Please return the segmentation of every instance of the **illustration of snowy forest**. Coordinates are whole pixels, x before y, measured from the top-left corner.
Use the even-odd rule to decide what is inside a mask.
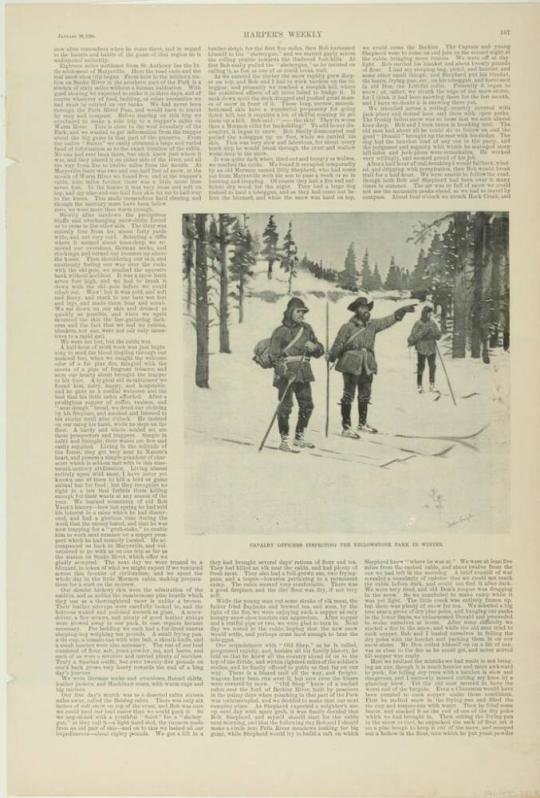
[[[474,531],[504,531],[507,506],[508,388],[510,333],[509,216],[501,211],[404,214],[198,214],[182,216],[185,416],[185,444],[192,466],[186,484],[188,526],[195,532],[287,531],[287,524],[276,509],[276,490],[280,507],[308,493],[312,507],[296,531],[356,531],[432,530],[438,528]],[[306,319],[327,351],[341,325],[352,316],[347,307],[362,290],[375,302],[371,318],[383,317],[408,304],[415,304],[415,312],[376,337],[379,372],[374,381],[370,415],[382,434],[347,442],[340,435],[339,405],[342,388],[340,373],[328,374],[324,358],[312,361],[314,411],[308,433],[317,447],[289,460],[276,451],[277,430],[273,430],[261,455],[256,451],[278,401],[270,370],[260,369],[253,361],[253,347],[279,326],[289,298],[299,296],[310,310]],[[415,359],[406,339],[426,303],[432,307],[440,333],[436,396],[418,395],[415,389]],[[273,487],[246,502],[242,487],[268,478]],[[352,521],[361,507],[370,510],[359,529]],[[210,495],[220,515],[213,518],[208,505]],[[330,506],[319,497],[325,486],[330,492]],[[345,510],[329,515],[334,500]],[[294,479],[297,469],[310,478]],[[330,396],[327,420],[325,392]]]

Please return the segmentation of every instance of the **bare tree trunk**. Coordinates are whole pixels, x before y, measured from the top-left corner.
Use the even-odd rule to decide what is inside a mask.
[[[483,291],[483,280],[486,255],[487,215],[482,212],[476,212],[474,216],[473,239],[473,249],[474,267],[472,313],[471,318],[471,357],[480,358],[482,349],[482,326],[484,292]]]
[[[482,286],[482,309],[481,320],[482,342],[482,359],[484,363],[489,364],[490,360],[489,350],[491,345],[491,335],[493,315],[493,295],[492,288],[493,282],[494,260],[495,259],[493,229],[493,218],[486,214],[483,245],[484,249],[484,262]]]
[[[454,281],[453,300],[453,324],[452,347],[452,358],[462,358],[466,356],[466,349],[469,307],[468,266],[467,213],[456,213],[454,217],[455,231],[458,260]]]
[[[185,224],[184,230],[185,242],[185,270],[187,286],[186,301],[187,310],[190,311],[192,304],[192,276],[194,268],[194,243],[192,234],[190,221]],[[186,215],[185,220],[191,220],[191,215]]]
[[[500,298],[500,275],[499,271],[500,265],[500,254],[496,245],[496,238],[492,253],[491,266],[490,286],[489,290],[490,296],[490,323],[489,344],[493,349],[499,345],[499,332],[501,305]],[[491,224],[495,227],[496,221]]]
[[[506,352],[510,346],[510,286],[509,263],[509,220],[507,215],[503,219],[504,241],[504,252],[503,289],[503,317],[504,321],[503,342],[503,347]]]
[[[448,311],[447,302],[445,298],[441,303],[441,316],[440,320],[441,326],[441,333],[445,334],[447,331],[447,325]]]
[[[499,345],[499,331],[501,308],[500,294],[501,290],[500,281],[500,254],[495,244],[492,256],[490,286],[490,297],[491,301],[490,312],[490,337],[489,341],[490,347],[494,348]],[[493,222],[494,226],[497,223]]]
[[[222,213],[219,217],[220,264],[220,289],[219,312],[219,327],[220,353],[231,353],[230,346],[228,323],[228,275],[227,252],[227,229]]]
[[[510,328],[509,309],[510,308],[506,307],[504,313],[503,341],[503,347],[505,351],[508,351],[510,347]]]
[[[457,358],[463,358],[466,354],[467,305],[467,289],[464,269],[455,274],[454,293],[454,308],[453,325],[452,348],[452,357]]]
[[[292,284],[293,274],[292,267],[289,273],[288,290],[288,294],[291,294],[292,292]]]
[[[490,362],[488,336],[484,335],[482,338],[482,360],[485,364],[489,364]]]
[[[239,323],[243,323],[244,317],[244,277],[241,273],[239,281]]]
[[[196,229],[197,233],[196,254],[196,338],[197,342],[196,373],[195,380],[198,387],[209,388],[209,323],[208,300],[207,267],[206,244],[206,214],[196,214]]]
[[[271,259],[269,259],[268,262],[268,268],[267,275],[268,279],[272,279],[273,273],[273,265],[274,261]]]

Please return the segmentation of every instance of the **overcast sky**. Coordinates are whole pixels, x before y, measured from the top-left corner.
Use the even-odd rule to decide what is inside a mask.
[[[305,254],[317,262],[322,258],[324,265],[341,270],[349,243],[354,242],[358,266],[367,247],[372,267],[377,261],[382,276],[386,275],[391,256],[395,257],[397,265],[412,270],[416,262],[419,246],[407,241],[418,222],[429,223],[444,216],[445,212],[441,211],[436,213],[338,213],[274,214],[281,242],[291,219],[293,224],[293,236],[297,244],[300,259]],[[270,216],[266,214],[250,214],[248,224],[253,233],[257,231],[261,236]]]

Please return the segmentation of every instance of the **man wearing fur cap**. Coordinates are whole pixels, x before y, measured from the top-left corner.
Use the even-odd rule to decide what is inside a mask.
[[[421,317],[414,325],[408,339],[409,346],[415,346],[417,354],[417,388],[420,394],[423,392],[423,375],[426,359],[428,363],[429,373],[430,391],[436,391],[435,385],[436,365],[436,356],[437,350],[436,341],[440,339],[441,333],[437,324],[432,318],[433,307],[426,305],[422,308]]]
[[[314,408],[311,387],[314,377],[309,361],[311,357],[320,357],[324,352],[324,347],[317,339],[311,326],[303,320],[308,308],[300,298],[294,297],[289,301],[283,317],[282,324],[273,332],[270,343],[270,357],[275,370],[273,384],[278,390],[278,400],[283,400],[278,413],[278,423],[281,440],[280,450],[297,453],[301,448],[314,448],[313,444],[305,440],[304,433]],[[289,446],[289,418],[293,405],[293,394],[298,402],[298,415],[293,446]]]
[[[368,406],[370,402],[373,378],[378,368],[374,350],[376,334],[394,325],[397,321],[401,321],[406,313],[414,311],[414,305],[400,308],[388,316],[372,319],[370,315],[374,303],[363,291],[347,308],[355,315],[341,327],[327,356],[330,362],[336,362],[336,370],[343,374],[343,394],[341,402],[342,426],[342,434],[346,437],[359,438],[359,432],[378,432],[375,428],[367,424]],[[358,397],[359,423],[356,432],[351,429],[351,408],[357,391]]]

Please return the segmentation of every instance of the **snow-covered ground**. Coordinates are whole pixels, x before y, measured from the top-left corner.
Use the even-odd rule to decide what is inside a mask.
[[[316,382],[312,385],[315,408],[307,435],[318,448],[295,455],[278,452],[277,423],[262,453],[257,450],[276,405],[276,391],[272,386],[272,370],[263,370],[252,361],[253,346],[279,325],[288,300],[286,276],[277,269],[273,281],[268,281],[263,263],[250,285],[243,325],[237,325],[237,312],[231,305],[231,354],[219,354],[216,327],[211,329],[210,390],[198,389],[194,383],[195,334],[189,323],[185,331],[185,451],[186,473],[185,496],[185,529],[191,534],[312,534],[435,532],[506,532],[508,521],[509,396],[509,355],[496,349],[490,365],[471,359],[446,361],[458,403],[454,406],[439,362],[436,382],[442,393],[439,399],[415,391],[415,352],[407,347],[406,338],[421,309],[377,336],[376,346],[379,374],[375,377],[369,420],[381,433],[353,440],[340,437],[341,374],[331,371],[329,437],[325,438],[326,364],[323,358],[312,361]],[[354,296],[343,294],[336,298],[336,287],[302,272],[293,284],[311,310],[306,319],[325,344],[326,290],[336,301],[330,301],[330,344],[339,328],[351,315],[347,308]],[[404,293],[402,302],[387,298],[382,293],[376,296],[372,317],[384,316],[410,301]],[[446,352],[450,343],[442,339],[441,352]],[[290,422],[294,430],[296,402]]]

